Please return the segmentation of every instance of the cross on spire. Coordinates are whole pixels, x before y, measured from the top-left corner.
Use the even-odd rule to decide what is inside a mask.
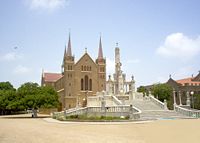
[[[118,47],[118,42],[116,42],[116,47]]]

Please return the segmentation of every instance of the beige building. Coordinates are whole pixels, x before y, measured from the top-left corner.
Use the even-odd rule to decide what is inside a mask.
[[[42,76],[41,85],[44,86],[52,86],[58,92],[62,106],[62,109],[67,109],[77,107],[83,107],[87,105],[87,98],[90,96],[95,96],[97,92],[101,91],[106,90],[106,60],[103,56],[101,38],[100,36],[99,47],[99,52],[96,61],[93,60],[87,52],[87,49],[81,58],[76,62],[74,56],[72,56],[72,51],[70,35],[69,36],[67,51],[65,47],[63,62],[62,67],[62,73],[45,73],[43,72]]]

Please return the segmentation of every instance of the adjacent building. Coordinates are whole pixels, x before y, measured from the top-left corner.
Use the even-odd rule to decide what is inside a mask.
[[[200,72],[194,77],[189,77],[177,80],[174,80],[171,76],[170,74],[169,79],[169,80],[165,83],[169,85],[173,88],[173,94],[172,96],[174,104],[180,105],[184,105],[191,106],[195,99],[193,97],[194,94],[200,94]],[[144,87],[150,92],[153,86],[154,85],[149,85]]]

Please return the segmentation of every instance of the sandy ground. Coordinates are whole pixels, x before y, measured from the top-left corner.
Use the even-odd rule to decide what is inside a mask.
[[[15,117],[17,118],[13,118],[9,117],[10,118],[0,117],[0,143],[200,143],[200,119],[168,120],[156,121],[138,124],[134,123],[122,123],[102,124],[94,123],[96,124],[84,123],[56,123],[48,122],[42,118],[36,118],[38,119]]]

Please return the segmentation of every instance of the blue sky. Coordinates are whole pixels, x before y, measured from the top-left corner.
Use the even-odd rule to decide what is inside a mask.
[[[96,60],[98,48],[100,32],[102,36],[103,51],[107,61],[107,74],[112,74],[114,71],[114,53],[115,43],[118,42],[121,52],[122,69],[127,75],[127,79],[130,79],[131,75],[135,76],[136,86],[150,84],[160,82],[165,82],[171,73],[173,79],[177,79],[191,76],[192,74],[196,75],[200,69],[200,15],[200,0],[153,0],[149,1],[145,0],[0,0],[0,63],[1,67],[0,74],[0,81],[10,81],[15,87],[19,87],[23,82],[32,81],[40,83],[42,68],[46,72],[60,72],[64,49],[68,39],[69,28],[71,32],[72,51],[75,56],[76,61],[83,55],[86,46],[92,58]]]

